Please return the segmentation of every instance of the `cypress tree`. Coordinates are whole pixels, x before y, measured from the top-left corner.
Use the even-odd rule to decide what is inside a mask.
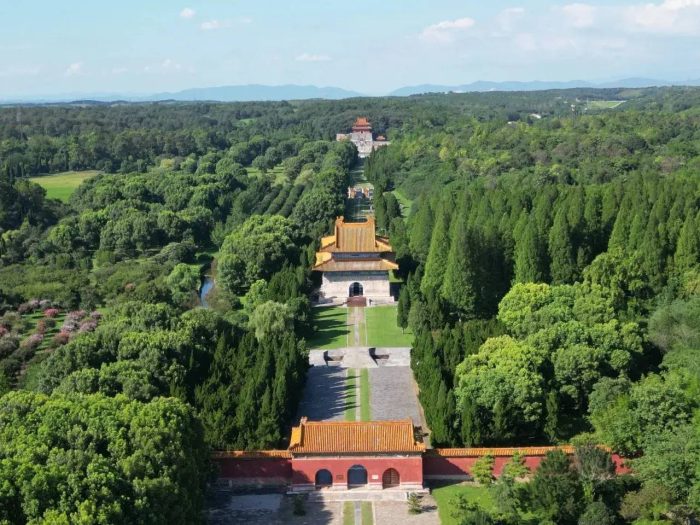
[[[556,216],[549,237],[550,272],[552,283],[557,284],[568,284],[574,282],[576,275],[576,265],[569,226],[567,220],[564,210],[560,210]]]
[[[692,213],[688,213],[681,229],[677,243],[674,258],[675,267],[677,272],[682,273],[696,266],[700,261],[700,220],[693,217]]]
[[[469,397],[465,397],[462,403],[461,412],[461,429],[460,427],[461,438],[463,445],[468,447],[483,444],[483,434],[477,411],[477,406]]]
[[[515,252],[515,283],[540,282],[544,282],[545,280],[543,260],[544,256],[542,243],[537,231],[537,227],[534,221],[528,221],[523,230],[521,237],[516,239]]]
[[[477,298],[475,288],[475,270],[473,266],[473,251],[475,247],[471,243],[466,227],[461,223],[456,226],[456,234],[451,243],[442,285],[442,296],[452,308],[460,319],[467,319],[475,317]]]
[[[397,308],[397,325],[402,328],[402,334],[408,325],[408,321],[411,303],[410,293],[407,286],[402,286],[399,294],[399,298]]]
[[[409,239],[409,247],[418,260],[422,262],[426,260],[430,246],[433,229],[434,218],[430,203],[427,198],[418,203],[418,211],[411,219],[411,225]]]
[[[425,272],[421,284],[421,291],[426,294],[439,291],[444,279],[445,270],[450,246],[449,226],[450,228],[450,215],[447,206],[444,205],[439,208],[435,225],[425,266]]]

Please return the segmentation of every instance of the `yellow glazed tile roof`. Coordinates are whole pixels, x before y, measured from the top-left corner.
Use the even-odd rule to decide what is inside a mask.
[[[574,447],[566,445],[558,447],[551,446],[533,447],[513,447],[491,448],[452,448],[448,449],[440,448],[428,450],[427,453],[432,456],[451,457],[479,457],[488,455],[495,456],[512,456],[515,452],[527,456],[543,456],[548,452],[557,449],[561,450],[567,454],[574,454]]]
[[[293,428],[289,449],[291,453],[315,454],[380,453],[421,453],[425,450],[425,446],[422,442],[416,441],[413,424],[410,419],[404,420],[360,422],[337,422],[333,421],[313,422],[302,418],[299,426]]]

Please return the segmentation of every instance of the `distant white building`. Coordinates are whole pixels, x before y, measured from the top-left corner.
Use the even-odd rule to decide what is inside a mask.
[[[373,134],[370,122],[364,117],[358,117],[352,127],[351,134],[338,133],[336,136],[336,141],[349,140],[358,148],[358,157],[365,158],[371,154],[371,152],[379,148],[390,144],[385,137],[380,135],[375,138]]]

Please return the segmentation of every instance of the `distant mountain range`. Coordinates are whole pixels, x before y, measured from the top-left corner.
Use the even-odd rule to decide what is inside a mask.
[[[6,104],[18,103],[103,102],[121,101],[128,102],[181,101],[219,101],[223,102],[246,101],[268,101],[322,99],[336,100],[357,97],[368,96],[361,93],[336,87],[320,87],[312,85],[272,85],[249,84],[245,85],[194,88],[173,92],[166,92],[151,94],[101,93],[71,93],[67,94],[25,97],[13,97],[0,101]],[[678,85],[700,86],[700,79],[681,82],[676,82],[643,78],[628,78],[617,81],[601,83],[594,83],[582,80],[564,81],[532,81],[528,82],[510,81],[499,82],[479,81],[462,85],[446,85],[426,84],[402,87],[391,92],[385,96],[408,96],[427,93],[510,91],[535,91],[557,89],[586,88],[635,88]]]
[[[558,89],[585,88],[636,88],[679,85],[694,86],[700,85],[700,80],[677,82],[643,78],[628,78],[617,81],[602,83],[594,83],[582,80],[564,81],[533,81],[529,82],[509,81],[499,82],[479,81],[468,84],[451,86],[427,84],[403,87],[391,92],[388,96],[407,96],[427,93],[468,92],[509,91],[536,91]]]

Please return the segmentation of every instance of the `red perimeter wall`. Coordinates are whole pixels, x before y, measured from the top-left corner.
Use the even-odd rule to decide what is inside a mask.
[[[427,452],[423,459],[423,472],[425,479],[472,479],[471,471],[474,464],[481,456],[455,456],[439,454],[432,452]],[[493,472],[496,477],[500,476],[505,465],[511,460],[511,456],[496,456],[494,459],[494,465]],[[536,470],[541,462],[544,458],[544,454],[540,455],[528,455],[524,456],[524,464],[532,471]],[[624,466],[622,458],[618,454],[613,454],[612,458],[616,466],[616,474],[623,474],[629,472],[628,468]]]
[[[340,457],[292,458],[282,452],[271,455],[260,454],[216,453],[213,458],[219,469],[219,479],[232,481],[238,484],[313,484],[316,472],[321,469],[327,469],[333,474],[334,484],[343,485],[346,481],[347,471],[351,466],[359,464],[364,466],[368,472],[369,483],[381,483],[381,477],[386,468],[394,468],[399,472],[402,483],[422,483],[424,479],[470,479],[473,465],[483,454],[465,454],[453,449],[443,449],[439,451],[429,450],[422,456],[394,457]],[[533,471],[537,469],[544,456],[543,454],[524,454],[525,465]],[[494,475],[499,477],[505,464],[510,461],[511,455],[494,455]],[[612,458],[616,465],[616,473],[621,474],[629,472],[619,455],[613,453]]]

